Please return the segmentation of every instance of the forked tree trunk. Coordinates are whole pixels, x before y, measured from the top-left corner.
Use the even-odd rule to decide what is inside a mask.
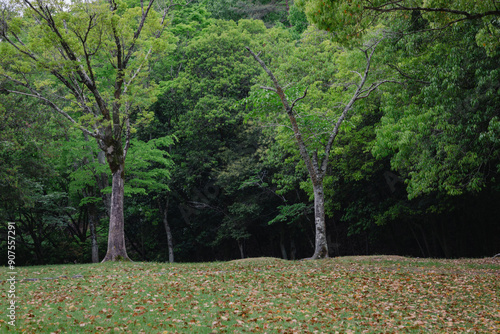
[[[325,216],[324,199],[324,195],[323,184],[321,183],[319,184],[313,184],[314,198],[315,224],[315,231],[316,235],[315,246],[315,252],[311,259],[319,259],[328,257],[328,247],[326,233]]]
[[[110,223],[108,237],[108,246],[107,253],[102,262],[111,261],[130,261],[126,251],[124,228],[124,216],[123,212],[124,198],[124,164],[122,163],[114,172],[112,175],[112,189],[110,215]]]

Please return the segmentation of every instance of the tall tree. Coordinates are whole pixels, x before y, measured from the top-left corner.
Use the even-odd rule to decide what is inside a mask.
[[[271,82],[271,87],[261,86],[262,89],[273,92],[278,96],[284,111],[289,121],[301,158],[305,164],[313,188],[315,223],[315,250],[312,258],[316,259],[328,257],[328,250],[325,219],[325,206],[324,183],[329,161],[329,157],[336,138],[344,121],[355,105],[356,101],[367,97],[383,83],[390,80],[382,80],[368,81],[375,50],[381,40],[380,37],[369,40],[360,50],[364,57],[364,67],[361,73],[354,71],[358,77],[354,82],[345,83],[344,87],[340,90],[343,94],[339,94],[339,81],[335,82],[332,72],[325,74],[333,77],[322,78],[323,83],[317,78],[308,78],[316,80],[309,82],[302,80],[301,84],[310,84],[310,95],[312,95],[305,108],[297,108],[300,101],[305,99],[308,93],[308,87],[301,94],[296,87],[287,94],[285,91],[286,87],[267,66],[260,56],[247,47],[247,49],[264,70]],[[316,43],[319,39],[322,49],[321,55],[335,54],[338,60],[348,52],[344,49],[336,48],[327,41],[323,41],[322,33],[309,31],[310,42]],[[296,57],[301,60],[314,58],[313,65],[319,65],[321,56],[308,52]],[[334,60],[328,59],[321,59],[324,65]],[[350,97],[346,99],[344,90],[349,91]],[[332,112],[336,109],[340,109],[340,113]],[[289,96],[302,94],[294,98]],[[308,68],[309,71],[317,70]],[[354,91],[350,91],[351,86]]]
[[[148,65],[157,52],[170,50],[169,40],[161,38],[168,20],[167,16],[174,3],[163,6],[158,14],[154,9],[154,0],[145,3],[141,1],[139,6],[128,8],[122,3],[114,0],[89,2],[85,1],[76,1],[71,4],[57,0],[17,1],[9,8],[3,7],[0,19],[1,52],[3,56],[0,65],[0,91],[34,97],[65,117],[88,136],[95,138],[101,150],[105,153],[107,162],[112,174],[112,190],[107,254],[103,261],[128,259],[125,245],[123,207],[125,163],[131,135],[139,124],[151,117],[146,108],[150,103],[154,87],[145,83]]]

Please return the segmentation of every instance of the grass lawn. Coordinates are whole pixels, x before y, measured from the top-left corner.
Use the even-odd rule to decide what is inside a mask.
[[[9,325],[8,311],[10,283],[1,278],[0,333],[248,333],[473,333],[500,333],[500,259],[466,259],[456,260],[414,259],[392,256],[371,256],[367,257],[346,257],[315,261],[286,261],[269,258],[250,259],[219,263],[174,264],[156,263],[121,263],[60,265],[17,268],[15,328]]]

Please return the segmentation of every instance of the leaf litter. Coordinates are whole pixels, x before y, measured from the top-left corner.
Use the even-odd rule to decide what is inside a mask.
[[[18,282],[16,292],[17,304],[15,328],[7,324],[7,282],[2,282],[2,306],[0,310],[0,326],[2,332],[46,333],[330,333],[425,333],[429,332],[452,333],[500,332],[500,259],[469,259],[451,260],[419,259],[385,256],[346,257],[314,261],[287,261],[270,258],[247,259],[228,262],[185,264],[135,263],[117,263],[19,268],[19,278],[45,277],[50,276],[56,279]]]

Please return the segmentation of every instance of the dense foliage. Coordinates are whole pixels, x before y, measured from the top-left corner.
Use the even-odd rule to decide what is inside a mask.
[[[364,47],[376,44],[365,87],[374,87],[370,95],[356,102],[343,119],[328,158],[324,179],[326,226],[329,255],[388,253],[428,257],[490,256],[500,252],[499,200],[500,144],[500,62],[498,12],[491,1],[471,8],[465,1],[386,1],[342,0],[261,1],[211,0],[184,2],[155,2],[140,37],[133,34],[144,14],[138,1],[113,2],[114,12],[104,0],[91,5],[77,0],[73,9],[65,9],[63,2],[53,1],[44,9],[58,19],[52,23],[60,30],[48,30],[30,15],[24,15],[16,3],[1,2],[0,36],[0,233],[5,234],[8,222],[16,222],[18,264],[31,264],[99,261],[105,256],[109,227],[113,171],[109,146],[104,150],[99,136],[110,129],[114,114],[117,118],[110,139],[128,154],[124,167],[124,233],[129,256],[136,260],[179,261],[207,261],[259,256],[273,256],[291,259],[309,257],[315,249],[314,188],[290,124],[267,76],[246,47],[256,52],[281,82],[285,97],[294,102],[294,112],[310,157],[324,158],[328,138],[365,71]],[[124,44],[131,45],[129,67],[120,69],[116,61],[116,42],[107,29],[116,29]],[[60,33],[74,51],[74,60],[54,42]],[[79,77],[79,67],[92,74],[93,87]],[[5,250],[7,238],[2,238],[0,245]],[[117,89],[119,82],[130,88]]]

